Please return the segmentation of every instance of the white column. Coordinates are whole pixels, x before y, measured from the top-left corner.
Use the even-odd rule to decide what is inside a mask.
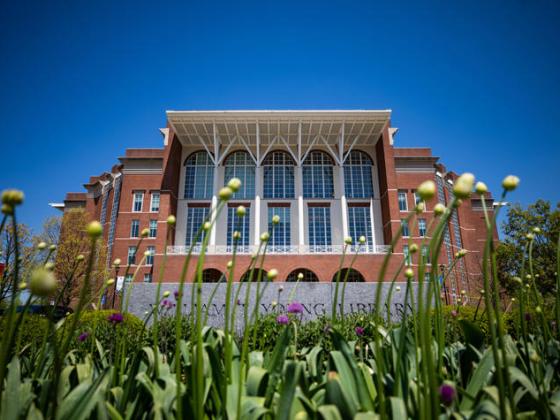
[[[303,192],[303,188],[302,173],[302,169],[301,165],[296,166],[296,174],[295,178],[298,203],[298,244],[301,248],[305,245],[304,234],[304,213]]]
[[[372,197],[370,200],[370,209],[369,207],[370,213],[371,228],[372,236],[372,251],[376,253],[376,239],[375,224],[374,213],[373,209],[374,201]]]
[[[211,202],[211,210],[212,218],[215,219],[215,213],[217,206],[218,201],[217,198],[217,193],[219,188],[218,183],[218,167],[216,164],[214,167],[214,177],[213,194]],[[214,224],[210,234],[210,239],[209,244],[211,248],[215,247],[216,243],[216,238],[217,224],[214,220]]]
[[[343,241],[344,243],[345,238],[349,236],[348,231],[348,223],[347,216],[348,218],[347,207],[347,201],[345,195],[345,189],[344,170],[343,166],[339,166],[339,178],[340,194],[342,221]],[[358,238],[352,238],[353,241],[356,242]]]
[[[260,165],[255,168],[255,194],[254,225],[254,244],[258,245],[260,241],[261,228],[260,225],[260,209],[261,193],[262,195],[261,188],[262,183],[261,178],[261,167]]]

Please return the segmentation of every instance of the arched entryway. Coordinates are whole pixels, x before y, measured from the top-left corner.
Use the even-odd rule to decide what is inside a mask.
[[[298,280],[298,276],[300,273],[303,274],[303,278],[299,281],[304,282],[318,282],[319,280],[315,273],[313,271],[303,268],[299,268],[294,270],[287,276],[286,281],[289,282],[295,282]]]
[[[346,281],[349,282],[365,282],[365,280],[362,274],[358,271],[352,268],[344,268],[340,270],[340,281],[343,282],[345,278],[347,271],[348,273],[348,277]],[[338,272],[332,277],[332,282],[336,282],[337,280]]]
[[[216,283],[222,280],[223,277],[225,277],[223,273],[217,269],[211,268],[209,268],[202,271],[202,281],[205,283]]]
[[[261,278],[260,276],[261,281],[268,281],[267,275],[267,271],[266,271],[262,269],[254,269],[252,276],[252,278],[249,276],[251,276],[251,270],[246,271],[243,275],[240,280],[242,282],[247,282],[251,278],[251,283],[252,282],[254,282],[258,281],[259,277],[259,272],[261,272]]]

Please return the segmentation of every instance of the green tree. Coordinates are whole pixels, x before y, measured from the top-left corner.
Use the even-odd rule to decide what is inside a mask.
[[[532,257],[536,283],[543,295],[549,295],[555,292],[556,274],[556,256],[558,239],[560,232],[560,203],[553,209],[550,202],[543,200],[539,200],[525,208],[518,204],[511,206],[508,210],[506,219],[502,225],[502,230],[504,234],[504,238],[497,249],[497,262],[498,274],[501,285],[511,294],[517,286],[512,277],[521,276],[524,263],[525,273],[529,273],[529,263],[527,255],[523,255],[529,241],[526,235],[538,227],[542,232],[535,235]]]

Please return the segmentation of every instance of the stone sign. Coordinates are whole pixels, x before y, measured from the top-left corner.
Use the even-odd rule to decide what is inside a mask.
[[[303,305],[304,310],[301,316],[303,320],[310,320],[325,315],[331,315],[336,283],[296,283],[278,282],[266,283],[261,283],[261,298],[259,306],[260,313],[264,315],[272,313],[285,313],[287,306],[290,302],[297,301]],[[387,312],[385,304],[390,287],[390,283],[366,283],[347,283],[344,301],[344,313],[349,314],[374,312],[376,287],[381,286],[381,312],[385,317]],[[218,284],[206,283],[202,285],[201,298],[203,314],[208,310],[208,324],[217,327],[222,327],[224,323],[226,288],[226,284],[222,283]],[[157,287],[157,283],[133,283],[125,288],[125,293],[130,293],[129,302],[129,311],[143,319],[146,311],[150,311],[155,303],[155,299]],[[246,301],[247,283],[233,283],[231,305],[237,311],[236,318],[236,328],[241,329],[243,322],[244,302]],[[403,313],[406,282],[396,282],[393,291],[390,308],[392,319],[399,319]],[[185,297],[183,301],[183,312],[187,314],[191,312],[191,301],[192,283],[185,283]],[[161,292],[170,291],[168,302],[175,303],[174,293],[178,288],[178,283],[161,283]],[[249,289],[249,314],[252,313],[255,303],[257,284],[252,283]],[[342,293],[342,282],[339,287],[339,314],[341,309]],[[417,283],[412,283],[412,293],[416,296]],[[168,309],[170,315],[175,314],[175,307]],[[400,291],[396,290],[398,285]]]

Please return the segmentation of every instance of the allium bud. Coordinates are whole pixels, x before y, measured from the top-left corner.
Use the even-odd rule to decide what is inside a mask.
[[[455,257],[458,258],[462,258],[466,255],[468,251],[464,249],[462,249],[457,252],[456,251]]]
[[[121,264],[121,260],[120,258],[116,258],[113,263],[113,264],[115,267],[119,267]]]
[[[520,285],[522,285],[522,279],[520,277],[514,276],[513,279],[513,281]]]
[[[44,268],[50,271],[52,271],[54,268],[54,263],[50,261],[44,264]]]
[[[502,182],[502,185],[505,191],[512,191],[516,189],[520,181],[520,180],[517,176],[511,175],[507,175]]]
[[[233,192],[237,192],[240,188],[242,184],[241,180],[238,178],[233,178],[228,182],[227,187],[229,187]]]
[[[171,291],[165,291],[163,294],[163,298],[165,298],[169,297],[171,293],[169,292]]]
[[[424,202],[419,202],[415,207],[415,212],[416,214],[420,214],[424,212],[425,208]]]
[[[234,240],[237,240],[241,239],[241,233],[238,231],[234,231],[232,236]]]
[[[362,236],[359,237],[359,243],[360,245],[364,245],[366,242],[366,237],[362,235]]]
[[[409,252],[412,254],[416,253],[418,250],[418,245],[414,243],[412,244],[411,244],[409,248]]]
[[[107,286],[110,286],[114,284],[115,283],[115,279],[111,278],[112,279],[108,279],[106,283]]]
[[[12,207],[14,207],[22,203],[24,199],[24,194],[22,191],[13,189],[11,190],[4,190],[1,197],[2,199],[2,203],[8,205]]]
[[[462,296],[466,295],[466,290],[462,289],[464,290],[461,290],[461,295],[464,295]]]
[[[542,230],[538,227],[534,227],[532,230],[534,234],[541,234],[542,232]]]
[[[280,220],[280,216],[278,215],[274,215],[272,218],[272,224],[275,225],[279,224]]]
[[[55,291],[57,287],[57,283],[53,273],[45,268],[38,268],[31,273],[30,286],[30,290],[32,294],[42,297],[48,296]]]
[[[233,190],[229,187],[224,187],[219,191],[218,195],[220,199],[224,201],[228,201],[232,196],[233,194]]]
[[[211,227],[211,223],[209,222],[205,222],[203,225],[203,230],[205,231],[209,231]]]
[[[263,232],[260,236],[260,240],[263,242],[267,242],[269,240],[270,236],[268,232]]]
[[[86,229],[88,236],[92,239],[96,239],[101,236],[103,229],[102,230],[102,225],[97,221],[93,221],[88,224],[88,225]]]
[[[513,298],[512,296],[511,301],[513,304],[516,300],[516,298],[514,297]]]
[[[141,236],[142,238],[146,238],[148,237],[150,232],[148,228],[144,228],[141,232]]]
[[[453,187],[453,192],[456,198],[463,199],[469,197],[472,192],[475,178],[473,174],[469,173],[464,173],[455,180]]]
[[[231,260],[227,262],[226,268],[231,269],[233,266],[233,260],[232,262]]]
[[[407,279],[412,279],[414,276],[414,272],[411,268],[407,268],[405,271],[405,275]]]
[[[299,274],[298,272],[297,279],[299,280],[303,280],[304,276],[304,274],[300,272]]]
[[[49,246],[49,250],[51,251],[55,251],[56,249],[56,245],[52,244]]]
[[[169,215],[167,219],[167,225],[172,226],[174,226],[176,223],[176,217],[173,215]]]
[[[395,292],[400,292],[401,291],[401,287],[400,286],[396,286],[395,290],[397,291]]]
[[[278,272],[277,270],[273,268],[267,274],[267,276],[268,280],[272,281],[273,280],[278,276]]]
[[[476,193],[480,195],[487,193],[488,189],[485,183],[480,181],[476,183],[475,188]]]
[[[46,249],[47,245],[45,242],[40,242],[37,246],[37,247],[39,250],[43,250]]]
[[[27,283],[25,282],[21,282],[18,286],[19,289],[22,290],[26,289],[27,287]]]
[[[13,206],[8,204],[3,204],[1,208],[1,212],[5,215],[12,215],[13,213]]]
[[[532,233],[528,233],[527,232],[526,237],[529,240],[533,240],[534,238],[534,234]]]
[[[345,237],[344,242],[347,245],[351,245],[352,243],[352,238],[348,236],[349,237]]]
[[[443,215],[446,209],[444,205],[441,203],[437,203],[434,207],[434,212],[435,216],[439,216]]]
[[[80,254],[76,256],[76,261],[80,262],[84,260],[85,258],[83,254]]]
[[[237,207],[236,213],[238,217],[244,217],[246,214],[246,208],[242,205],[241,205]]]
[[[417,193],[420,198],[425,201],[432,199],[435,196],[436,192],[436,184],[431,180],[427,180],[420,184],[420,185],[417,190]]]

